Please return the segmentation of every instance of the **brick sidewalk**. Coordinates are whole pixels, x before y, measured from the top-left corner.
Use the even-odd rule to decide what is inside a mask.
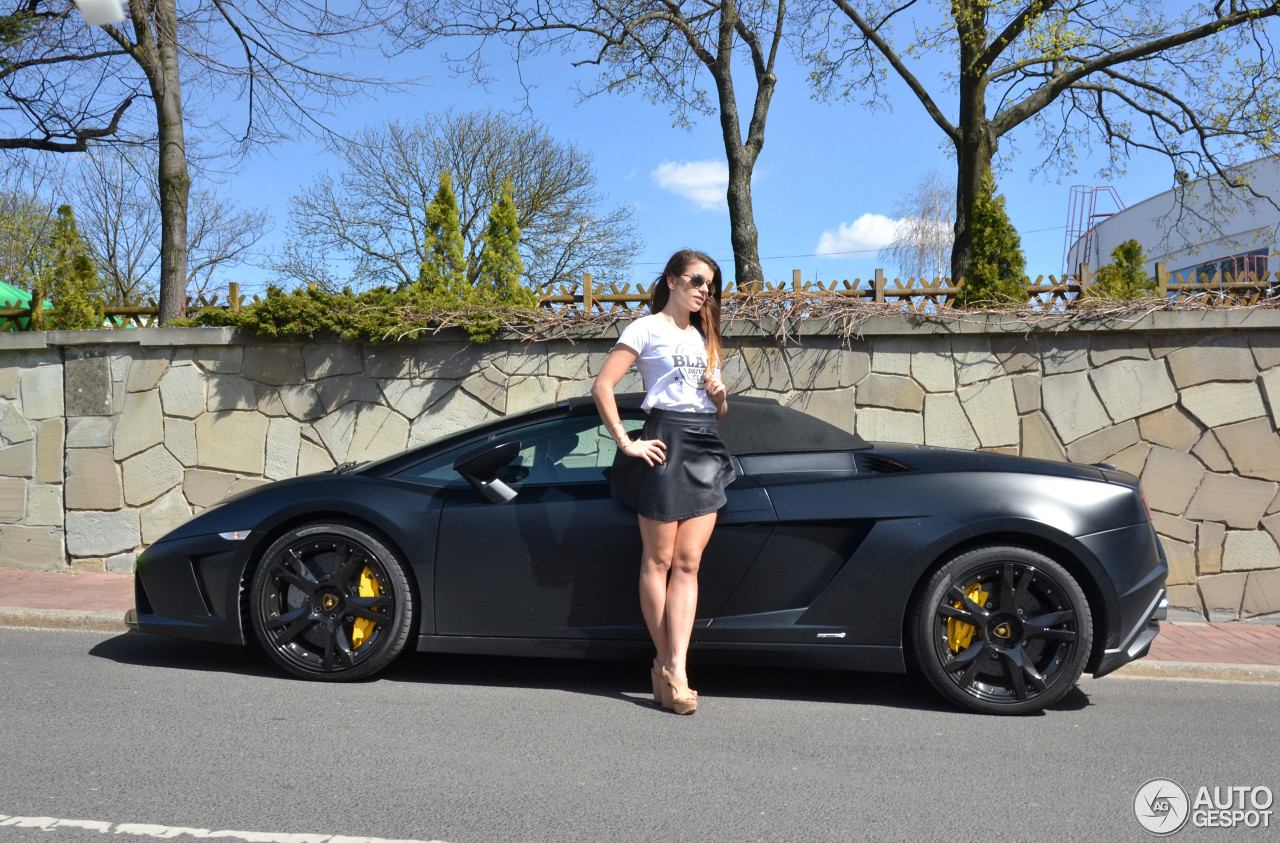
[[[1164,622],[1147,658],[1155,661],[1242,664],[1280,665],[1280,625],[1237,623],[1192,623]]]
[[[134,606],[133,576],[96,572],[80,572],[62,573],[30,571],[0,567],[0,607],[35,609],[59,609],[81,611],[118,611],[122,613]]]

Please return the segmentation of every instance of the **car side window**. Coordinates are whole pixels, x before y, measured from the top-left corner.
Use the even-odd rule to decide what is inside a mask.
[[[589,415],[542,422],[499,434],[489,440],[493,445],[515,440],[521,443],[521,452],[498,476],[509,485],[599,482],[604,478],[604,470],[612,464],[617,445],[597,416]],[[473,442],[411,466],[396,475],[398,479],[438,486],[463,486],[468,485],[453,468],[454,461],[464,452],[478,446]],[[622,422],[630,433],[643,427],[643,418],[624,418]]]

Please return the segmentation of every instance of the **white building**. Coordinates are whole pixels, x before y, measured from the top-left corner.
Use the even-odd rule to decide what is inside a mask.
[[[1067,272],[1074,272],[1079,263],[1086,262],[1093,268],[1110,263],[1112,250],[1127,239],[1136,239],[1144,247],[1148,275],[1154,275],[1156,261],[1164,261],[1169,274],[1190,282],[1194,273],[1200,274],[1256,272],[1260,274],[1270,269],[1280,270],[1280,257],[1274,266],[1269,265],[1270,254],[1277,249],[1277,233],[1280,229],[1280,211],[1268,202],[1251,197],[1247,191],[1228,191],[1217,178],[1194,180],[1140,202],[1097,221],[1089,233],[1075,241],[1068,252]],[[1253,190],[1280,205],[1280,156],[1269,156],[1237,168]]]

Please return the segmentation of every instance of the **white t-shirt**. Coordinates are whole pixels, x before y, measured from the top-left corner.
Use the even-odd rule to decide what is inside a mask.
[[[626,346],[638,354],[637,365],[647,393],[641,408],[647,412],[653,408],[671,411],[714,413],[717,409],[706,393],[704,377],[707,367],[707,352],[702,334],[692,324],[685,332],[678,329],[661,314],[652,314],[635,320],[624,329],[617,344]]]

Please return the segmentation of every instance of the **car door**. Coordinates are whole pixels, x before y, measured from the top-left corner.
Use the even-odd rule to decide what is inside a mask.
[[[492,444],[519,441],[519,456],[498,476],[518,494],[506,503],[491,503],[467,485],[449,489],[442,508],[435,567],[436,634],[446,635],[643,640],[648,636],[639,610],[637,584],[641,547],[636,514],[611,497],[608,476],[617,447],[595,413],[541,421],[494,437]],[[767,537],[775,519],[764,490],[748,477],[729,487],[728,500],[704,557],[700,573],[699,626],[704,626],[737,585]],[[624,418],[630,431],[641,427],[641,418]]]

